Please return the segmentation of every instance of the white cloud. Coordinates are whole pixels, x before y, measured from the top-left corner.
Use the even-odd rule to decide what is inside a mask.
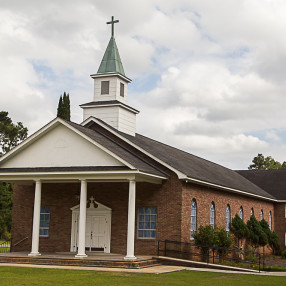
[[[8,1],[0,0],[0,72],[1,78],[0,93],[2,110],[7,110],[15,121],[23,121],[33,132],[55,116],[59,95],[65,91],[70,92],[72,107],[72,120],[81,122],[81,111],[77,105],[92,100],[93,85],[89,75],[96,72],[110,36],[110,27],[105,24],[112,14],[121,21],[115,28],[117,42],[127,77],[136,79],[137,86],[132,87],[133,93],[129,93],[129,104],[141,110],[137,122],[138,132],[234,168],[246,168],[258,152],[264,152],[281,161],[286,160],[286,145],[279,133],[285,127],[286,83],[286,39],[283,35],[286,24],[286,2],[278,0],[220,0],[216,1],[206,0],[158,0],[133,1],[129,0],[39,1],[34,0],[20,1],[12,0]],[[139,90],[149,90],[144,93]]]

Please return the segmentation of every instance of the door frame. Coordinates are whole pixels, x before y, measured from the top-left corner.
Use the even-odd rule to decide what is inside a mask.
[[[86,212],[86,216],[102,216],[106,218],[107,222],[107,231],[105,234],[105,240],[104,253],[110,253],[111,230],[111,221],[112,209],[96,201],[95,202],[93,197],[92,197],[87,201],[90,201],[89,207],[87,207]],[[71,235],[71,240],[70,251],[73,252],[77,252],[78,234],[79,212],[79,204],[71,208],[72,214]]]

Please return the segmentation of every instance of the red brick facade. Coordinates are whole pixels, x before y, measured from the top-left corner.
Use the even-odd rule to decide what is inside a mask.
[[[165,181],[161,184],[141,183],[136,183],[136,227],[135,254],[156,254],[157,240],[163,240],[190,241],[190,207],[192,199],[196,199],[197,205],[197,226],[210,224],[210,203],[215,202],[215,222],[218,227],[226,227],[226,205],[230,204],[232,218],[243,206],[245,223],[249,218],[251,208],[253,208],[255,216],[259,219],[261,208],[264,213],[264,217],[268,222],[268,215],[271,210],[273,218],[272,227],[283,232],[284,226],[277,224],[277,215],[273,203],[244,196],[189,183],[183,183],[172,173],[170,179]],[[40,252],[65,252],[70,251],[72,213],[71,208],[79,203],[80,184],[42,184],[42,206],[50,206],[50,236],[40,238]],[[88,198],[93,196],[95,200],[112,209],[111,232],[111,252],[126,254],[128,203],[128,183],[88,183]],[[31,251],[31,240],[33,213],[34,186],[25,186],[15,185],[14,193],[12,231],[13,243],[13,251]],[[140,206],[157,206],[157,239],[137,239],[137,211]],[[25,241],[15,246],[23,237],[29,237]]]
[[[78,197],[80,188],[80,184],[43,184],[41,206],[50,206],[50,232],[49,237],[41,237],[39,252],[63,252],[70,251],[72,211],[69,209],[79,203]],[[181,210],[181,182],[175,178],[165,182],[161,185],[146,183],[137,183],[136,188],[136,227],[137,225],[137,215],[138,207],[143,206],[153,206],[157,207],[157,239],[161,239],[180,240]],[[88,198],[94,196],[95,200],[112,209],[111,232],[111,252],[126,254],[127,227],[128,207],[128,183],[88,183]],[[33,216],[34,186],[25,186],[15,185],[14,192],[12,228],[13,246],[13,251],[30,251],[31,247],[32,222]],[[156,254],[156,239],[138,239],[136,230],[135,253],[144,254]],[[28,236],[28,239],[15,246],[20,240]]]
[[[275,203],[274,207],[275,209],[274,222],[275,220],[275,231],[278,235],[280,239],[280,242],[282,249],[285,249],[286,243],[285,239],[286,229],[286,218],[285,213],[286,203]]]

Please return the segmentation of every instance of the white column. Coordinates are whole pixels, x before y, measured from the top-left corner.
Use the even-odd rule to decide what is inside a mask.
[[[81,180],[81,185],[80,202],[80,206],[79,225],[79,229],[78,248],[78,252],[76,256],[74,257],[80,258],[87,257],[86,253],[85,252],[85,244],[86,224],[86,214],[87,194],[87,184],[86,180]]]
[[[135,229],[135,212],[136,192],[136,181],[129,181],[129,196],[128,215],[128,220],[127,239],[127,253],[124,259],[137,259],[134,255],[134,249]]]
[[[32,256],[37,256],[41,255],[39,252],[39,246],[40,218],[41,198],[41,190],[42,184],[40,180],[37,180],[35,184],[35,191],[34,204],[33,223],[32,242],[32,246],[31,253],[27,255]]]

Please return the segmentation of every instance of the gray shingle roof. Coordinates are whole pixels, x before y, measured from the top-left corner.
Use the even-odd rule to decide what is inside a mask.
[[[276,198],[276,199],[281,200],[286,200],[286,170],[240,170],[236,172],[238,173],[246,178],[250,181],[257,185]]]
[[[235,189],[249,193],[273,199],[274,197],[236,172],[232,170],[196,156],[186,152],[167,145],[138,134],[134,137],[121,132],[119,133],[121,135],[154,156],[191,178],[218,185],[229,188]]]
[[[167,177],[168,175],[143,159],[138,157],[138,156],[119,144],[98,131],[92,130],[88,128],[72,122],[65,121],[70,125],[78,130],[96,142],[103,146],[110,151],[126,161],[133,166],[142,172],[144,172],[160,176]]]

